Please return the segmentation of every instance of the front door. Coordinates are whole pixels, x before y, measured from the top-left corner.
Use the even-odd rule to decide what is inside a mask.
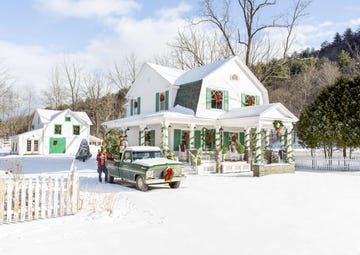
[[[49,153],[52,154],[64,154],[66,151],[66,138],[50,138],[50,144],[49,149],[50,149]]]

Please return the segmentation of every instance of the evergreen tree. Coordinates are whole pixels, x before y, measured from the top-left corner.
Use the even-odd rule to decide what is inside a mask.
[[[302,140],[303,144],[312,149],[320,146],[324,148],[325,157],[332,157],[332,149],[334,145],[339,148],[343,148],[343,154],[346,158],[346,148],[360,147],[360,106],[358,103],[360,99],[360,77],[351,80],[342,75],[334,84],[325,88],[317,97],[313,103],[307,106],[301,114],[297,125],[299,138]]]

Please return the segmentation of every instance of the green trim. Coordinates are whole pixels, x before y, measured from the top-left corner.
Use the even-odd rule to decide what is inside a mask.
[[[134,111],[133,104],[134,106],[134,101],[132,98],[130,101],[130,116],[134,115],[133,114],[133,109]]]
[[[155,130],[151,130],[150,133],[150,146],[155,146]]]
[[[49,140],[49,153],[52,154],[64,154],[66,151],[66,138],[57,138],[51,137]]]
[[[201,131],[199,130],[195,130],[194,133],[194,145],[196,149],[202,148],[201,147]]]
[[[159,112],[159,106],[160,98],[160,94],[161,93],[157,92],[155,97],[156,107],[156,112]]]
[[[181,130],[179,129],[174,129],[174,151],[179,151],[179,146],[181,142]]]
[[[224,111],[228,112],[229,110],[229,97],[227,89],[225,92],[224,90]]]
[[[71,117],[69,116],[65,116],[65,122],[70,122],[71,121]]]
[[[241,95],[241,106],[244,107],[246,106],[246,102],[245,101],[246,96],[243,92]]]
[[[223,145],[221,146],[225,146],[228,147],[229,145],[229,132],[225,131],[223,133]]]
[[[245,143],[245,133],[244,132],[240,132],[239,135],[239,141],[243,146]]]
[[[260,105],[260,96],[256,96],[255,99],[255,105]]]
[[[62,133],[62,125],[60,124],[55,124],[54,127],[54,134],[56,134],[61,135]]]
[[[141,110],[141,99],[139,96],[137,99],[137,114],[140,114],[141,113],[140,108]]]
[[[211,109],[211,93],[212,89],[210,88],[206,88],[206,109]]]
[[[73,125],[73,135],[79,135],[80,133],[80,125]],[[77,131],[75,130],[78,129]]]
[[[165,91],[165,110],[168,110],[169,108],[169,91],[167,91],[169,90]]]

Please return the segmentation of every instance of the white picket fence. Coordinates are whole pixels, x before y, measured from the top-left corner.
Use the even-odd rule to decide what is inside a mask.
[[[360,171],[360,159],[336,158],[329,159],[305,157],[296,157],[295,164],[296,168],[301,169],[323,170],[345,171]]]
[[[9,223],[13,223],[56,217],[75,214],[78,210],[79,206],[79,177],[73,162],[71,166],[70,173],[68,176],[52,177],[20,178],[0,178],[0,224]]]

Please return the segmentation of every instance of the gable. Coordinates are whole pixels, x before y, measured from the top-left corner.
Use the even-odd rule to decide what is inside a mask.
[[[202,83],[202,79],[198,81],[182,85],[178,90],[174,104],[174,106],[179,105],[192,110],[196,115],[196,112],[200,95]]]

